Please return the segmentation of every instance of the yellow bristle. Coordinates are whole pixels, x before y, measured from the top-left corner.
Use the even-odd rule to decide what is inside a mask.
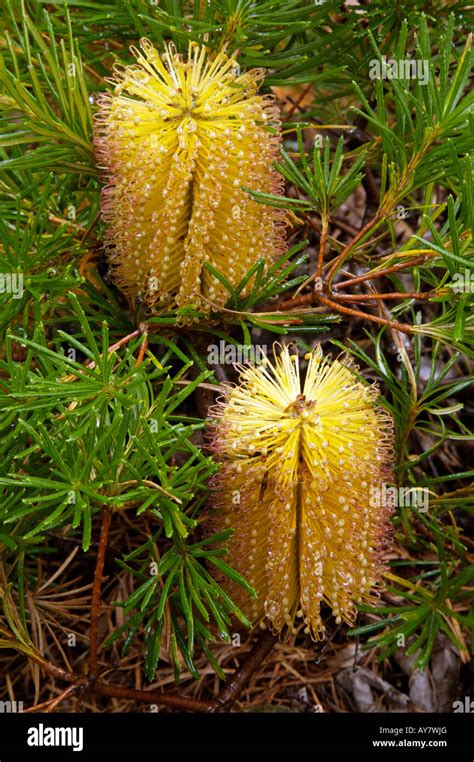
[[[391,507],[373,504],[369,496],[391,480],[392,424],[390,416],[376,405],[377,390],[358,381],[348,362],[326,360],[319,349],[310,352],[305,381],[301,383],[298,358],[283,347],[274,362],[240,368],[240,381],[215,408],[213,449],[220,468],[212,484],[213,532],[230,526],[234,531],[228,543],[228,562],[257,590],[257,599],[252,599],[244,589],[232,583],[230,591],[237,603],[254,623],[268,619],[274,632],[290,631],[300,617],[315,640],[325,636],[320,604],[327,603],[337,621],[354,622],[356,602],[371,602],[383,569],[382,549],[391,529],[388,522]]]
[[[281,141],[278,110],[270,96],[260,96],[257,91],[263,75],[259,69],[240,74],[237,62],[223,52],[211,54],[206,47],[190,43],[187,61],[168,44],[162,56],[147,39],[142,39],[139,50],[131,49],[138,62],[115,72],[114,92],[101,95],[96,120],[96,154],[109,182],[103,193],[102,213],[107,225],[105,245],[115,282],[133,302],[139,296],[152,308],[193,304],[204,310],[222,306],[230,296],[223,285],[204,266],[207,262],[223,273],[232,286],[237,285],[255,262],[262,259],[269,265],[285,251],[283,211],[257,202],[243,188],[271,194],[281,193],[282,179],[273,167]],[[251,290],[250,282],[242,296]]]

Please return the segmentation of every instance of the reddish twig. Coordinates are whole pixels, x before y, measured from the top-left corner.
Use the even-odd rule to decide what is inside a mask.
[[[215,706],[213,701],[208,702],[155,691],[138,690],[110,684],[97,680],[92,687],[94,691],[102,695],[117,698],[121,698],[153,704],[159,704],[187,711],[202,712],[208,712]]]
[[[81,240],[82,244],[90,234],[94,228],[101,215],[101,210],[99,210],[87,229],[86,230]]]
[[[228,682],[216,700],[215,705],[208,710],[212,712],[230,708],[255,672],[272,649],[277,641],[277,637],[272,634],[269,630],[265,630],[256,643],[242,664],[236,671]]]
[[[320,236],[319,247],[318,259],[316,273],[316,277],[320,278],[322,274],[325,253],[328,234],[328,222],[327,217],[323,216],[322,219],[322,228]]]
[[[336,228],[340,228],[354,236],[358,233],[358,230],[351,225],[346,222],[338,217],[334,216],[332,220]],[[300,217],[308,224],[319,234],[321,233],[322,225],[317,221],[313,219],[308,213],[304,212],[299,212]],[[336,241],[339,240],[335,237],[331,237]]]
[[[140,324],[140,330],[143,336],[143,341],[140,347],[139,353],[137,359],[135,363],[135,368],[137,368],[141,363],[148,348],[148,327],[144,324]]]
[[[383,300],[387,299],[391,300],[396,299],[411,299],[420,300],[429,299],[437,295],[434,291],[428,292],[398,292],[382,293],[360,294],[338,294],[335,298],[339,301],[343,300],[346,301],[364,301]]]
[[[57,697],[53,698],[24,710],[23,713],[47,712],[49,713],[65,699],[79,690],[81,686],[76,683],[71,685],[70,685],[60,693]]]
[[[335,296],[330,301],[339,308],[339,301],[345,301],[357,302],[362,301],[372,301],[388,299],[410,299],[423,300],[431,298],[437,295],[433,292],[395,292],[391,293],[355,294],[350,294],[326,295],[326,297]],[[284,301],[278,305],[278,310],[289,310],[298,307],[310,305],[317,300],[323,301],[324,292],[316,291],[311,293],[300,296]]]
[[[391,273],[411,267],[424,262],[426,258],[425,256],[419,256],[410,261],[400,263],[376,272],[368,272],[333,285],[334,290],[340,289],[369,280],[377,279]]]
[[[64,680],[71,683],[77,682],[78,678],[80,677],[83,682],[87,684],[87,678],[84,676],[79,676],[75,673],[67,671],[48,662],[38,654],[29,650],[27,656],[45,670],[49,674],[57,679]]]
[[[283,301],[279,304],[274,306],[276,311],[291,309],[302,306],[311,305],[312,303],[317,297],[316,293],[311,292],[311,293],[299,296]]]
[[[296,100],[292,102],[292,106],[288,112],[287,116],[286,116],[284,121],[287,122],[292,117],[294,113],[299,107],[301,103],[311,88],[313,83],[311,81],[301,92]]]
[[[67,681],[70,685],[57,697],[29,708],[27,712],[51,711],[68,696],[80,691],[92,691],[100,695],[172,707],[179,710],[197,712],[213,712],[230,708],[255,672],[278,640],[268,629],[259,638],[254,646],[239,668],[235,671],[217,698],[206,701],[149,690],[139,690],[111,684],[95,677],[96,665],[90,669],[90,675],[81,675],[65,670],[45,661],[39,654],[31,653],[27,655],[55,678]],[[106,538],[101,530],[102,557],[105,552]],[[99,578],[97,572],[98,562],[94,582]],[[108,511],[108,524],[112,513]],[[100,584],[96,586],[100,596]]]
[[[94,679],[97,674],[98,630],[100,610],[100,600],[106,549],[107,545],[110,526],[112,515],[112,511],[106,507],[102,509],[102,519],[98,551],[95,569],[92,593],[91,606],[90,648],[89,667],[89,675]]]
[[[327,274],[326,278],[328,283],[330,283],[337,270],[339,264],[342,264],[344,260],[349,253],[370,230],[378,225],[382,221],[383,217],[376,215],[364,225],[354,238],[350,241],[333,261]]]
[[[374,315],[350,308],[346,307],[335,302],[320,295],[319,300],[324,304],[332,309],[342,313],[361,318],[374,322],[378,324],[387,326],[396,330],[406,333],[412,333],[412,325],[382,318]]]
[[[136,690],[113,685],[98,679],[93,679],[92,675],[82,675],[62,669],[46,661],[38,654],[31,652],[27,656],[43,668],[47,673],[58,679],[71,683],[59,696],[30,708],[24,711],[32,713],[45,710],[49,706],[49,711],[68,696],[80,691],[91,691],[106,696],[159,704],[183,710],[201,712],[208,712],[213,708],[215,701],[201,701],[172,694],[167,694],[156,691]]]
[[[119,340],[109,347],[108,352],[110,353],[117,350],[119,348],[130,341],[131,339],[136,337],[142,333],[142,326]]]

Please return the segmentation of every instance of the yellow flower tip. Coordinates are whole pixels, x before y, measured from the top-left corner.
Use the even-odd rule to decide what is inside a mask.
[[[348,361],[324,359],[320,347],[311,352],[304,382],[286,346],[275,352],[273,364],[242,367],[239,381],[213,409],[214,422],[212,448],[220,467],[211,484],[214,513],[211,522],[213,532],[229,527],[234,530],[228,544],[228,561],[258,592],[255,600],[235,583],[228,583],[231,595],[254,623],[267,620],[274,633],[290,633],[300,618],[313,639],[324,638],[321,604],[328,606],[337,622],[353,623],[357,603],[374,601],[384,567],[383,555],[390,536],[390,507],[374,502],[370,497],[393,479],[391,468],[393,435],[391,417],[376,405],[377,390],[358,381]]]
[[[147,39],[142,39],[139,49],[131,48],[137,63],[114,71],[114,91],[100,96],[95,133],[96,156],[109,183],[103,192],[102,213],[107,225],[105,245],[115,282],[132,299],[144,299],[152,309],[193,304],[208,311],[210,305],[222,306],[229,296],[225,288],[204,265],[208,263],[221,271],[234,287],[257,260],[262,259],[269,265],[285,251],[284,230],[284,211],[256,202],[243,188],[273,194],[282,192],[282,178],[273,167],[281,141],[279,113],[271,97],[257,94],[263,74],[259,69],[242,73],[236,60],[222,52],[212,55],[206,47],[191,42],[187,58],[179,55],[170,43],[161,55]],[[248,294],[253,285],[249,282],[242,295]]]

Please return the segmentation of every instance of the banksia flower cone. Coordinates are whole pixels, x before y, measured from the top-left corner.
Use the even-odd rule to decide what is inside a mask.
[[[291,631],[297,618],[303,618],[307,631],[315,640],[325,636],[320,608],[325,602],[338,622],[355,620],[355,603],[371,602],[384,568],[382,554],[389,535],[390,507],[373,507],[369,496],[391,479],[392,423],[389,415],[376,406],[377,389],[358,381],[348,362],[325,360],[319,348],[310,353],[305,382],[301,384],[298,358],[284,346],[273,365],[268,361],[256,366],[240,366],[240,383],[229,390],[213,411],[214,425],[212,447],[220,468],[212,483],[213,531],[231,527],[234,531],[227,542],[228,562],[254,587],[258,597],[252,598],[237,584],[228,589],[235,601],[254,623],[268,624],[274,632]]]
[[[205,310],[212,304],[222,306],[229,296],[224,286],[204,266],[207,262],[220,270],[232,285],[237,285],[253,264],[260,259],[271,262],[285,250],[283,211],[255,202],[242,187],[265,193],[281,193],[281,178],[271,164],[277,159],[280,140],[278,110],[271,97],[258,95],[257,90],[263,75],[261,70],[253,70],[240,74],[237,62],[221,52],[211,56],[207,48],[191,43],[186,61],[169,44],[162,55],[144,38],[140,50],[132,49],[138,63],[115,72],[114,92],[100,96],[96,125],[96,154],[109,182],[103,193],[102,213],[107,225],[105,244],[115,282],[133,300],[140,296],[152,307],[194,304]]]

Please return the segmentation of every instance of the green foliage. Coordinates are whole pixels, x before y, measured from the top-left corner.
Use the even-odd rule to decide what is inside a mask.
[[[223,674],[207,645],[215,640],[215,634],[206,625],[211,621],[221,640],[230,641],[231,635],[229,629],[233,616],[246,626],[251,625],[225,592],[216,583],[208,568],[213,566],[252,593],[254,592],[244,579],[227,565],[221,558],[225,553],[222,543],[230,536],[231,530],[191,544],[178,540],[159,559],[156,554],[156,544],[160,538],[160,528],[149,541],[118,561],[120,567],[128,571],[141,583],[127,600],[120,604],[127,615],[138,609],[106,642],[110,645],[127,632],[127,637],[122,648],[122,654],[126,654],[139,626],[144,625],[146,634],[144,643],[145,659],[144,666],[146,676],[152,681],[156,671],[165,626],[170,630],[171,653],[176,677],[178,681],[182,660],[194,677],[200,677],[194,662],[195,643],[199,645],[218,674]],[[212,548],[217,542],[221,547]]]
[[[181,538],[195,523],[186,516],[185,508],[193,499],[195,482],[204,484],[210,468],[209,463],[188,438],[203,424],[188,423],[176,416],[175,411],[209,373],[199,376],[190,384],[180,388],[179,381],[182,371],[173,376],[158,362],[144,363],[136,370],[131,350],[124,350],[122,358],[110,350],[108,326],[103,322],[102,343],[98,344],[76,299],[70,295],[82,329],[82,340],[61,330],[59,334],[66,348],[79,352],[95,365],[88,367],[48,347],[40,324],[32,339],[16,339],[28,352],[21,365],[11,360],[14,337],[8,336],[6,344],[7,357],[1,368],[10,375],[2,390],[2,440],[3,462],[0,485],[14,487],[2,509],[2,526],[9,527],[15,542],[36,542],[44,537],[43,533],[71,523],[72,528],[83,525],[83,549],[90,546],[91,515],[102,506],[111,506],[116,510],[135,509],[138,515],[149,508],[164,525],[168,536],[173,532]],[[169,464],[170,453],[180,453],[184,460],[179,470]],[[153,395],[152,384],[158,387]]]
[[[282,149],[282,163],[277,165],[280,172],[291,185],[303,192],[307,199],[294,199],[254,192],[250,192],[254,198],[269,205],[292,209],[297,212],[316,210],[326,221],[332,213],[339,209],[346,200],[361,183],[362,175],[360,171],[366,158],[366,151],[361,153],[345,173],[342,174],[344,138],[340,136],[332,162],[330,158],[331,145],[327,137],[324,142],[324,148],[322,152],[319,142],[315,141],[312,156],[312,167],[308,162],[303,142],[302,132],[298,128],[297,137],[301,170],[294,162],[286,151]]]
[[[381,189],[387,194],[381,200],[381,207],[389,210],[409,193],[434,182],[444,182],[459,165],[459,157],[471,149],[473,91],[464,92],[472,65],[472,48],[470,37],[453,66],[452,56],[454,19],[451,15],[447,28],[439,43],[440,47],[437,57],[433,60],[431,55],[432,43],[429,36],[426,19],[422,18],[419,32],[414,41],[414,49],[407,50],[408,24],[404,22],[392,54],[396,61],[407,61],[410,53],[414,52],[418,61],[423,65],[421,78],[412,78],[412,71],[400,66],[400,76],[386,80],[374,78],[373,107],[358,84],[354,85],[363,108],[354,108],[372,126],[376,137],[377,149],[382,154],[386,168],[382,177]],[[381,61],[381,53],[371,36],[375,57]]]
[[[383,629],[382,633],[371,637],[366,643],[366,647],[377,647],[378,658],[383,659],[405,646],[407,655],[416,654],[416,664],[422,669],[427,666],[438,632],[443,631],[459,649],[466,653],[466,645],[459,640],[459,623],[468,630],[473,630],[474,620],[469,587],[474,573],[474,566],[469,563],[465,546],[459,540],[459,529],[449,521],[454,516],[451,512],[460,509],[468,515],[474,515],[474,492],[471,485],[474,471],[463,471],[440,477],[433,476],[430,471],[436,472],[436,462],[441,464],[446,442],[473,442],[474,436],[462,420],[463,404],[454,402],[462,392],[472,386],[473,376],[459,374],[460,353],[452,354],[447,360],[443,346],[437,341],[432,343],[428,364],[419,339],[416,343],[413,364],[403,350],[397,354],[398,370],[394,371],[381,346],[382,333],[373,339],[373,352],[368,353],[351,340],[347,346],[334,342],[341,348],[348,349],[352,356],[373,370],[384,391],[384,404],[393,417],[395,427],[396,479],[401,498],[393,521],[400,539],[416,558],[408,561],[392,561],[393,570],[414,570],[413,575],[402,578],[390,573],[386,575],[388,593],[398,601],[391,606],[361,607],[364,611],[379,615],[377,620],[352,630],[350,635],[361,636]],[[430,555],[429,560],[418,560],[424,549]],[[457,490],[449,491],[449,484],[456,482]],[[465,612],[457,610],[457,602]]]
[[[92,114],[84,68],[73,38],[72,29],[68,23],[68,44],[62,39],[57,42],[50,15],[44,14],[45,30],[42,35],[26,14],[21,29],[13,19],[12,38],[8,35],[6,39],[9,56],[0,57],[0,83],[2,90],[0,105],[3,112],[0,137],[0,146],[4,148],[35,143],[33,151],[15,150],[13,156],[5,160],[5,165],[11,168],[26,167],[32,170],[53,168],[57,171],[88,173],[96,174],[92,156],[91,136],[92,130]],[[7,4],[12,13],[12,3]],[[16,52],[20,47],[21,55]]]
[[[472,602],[473,592],[469,590],[474,574],[474,567],[471,565],[457,572],[445,561],[443,545],[439,544],[440,557],[438,561],[404,562],[397,563],[397,568],[412,566],[422,570],[409,578],[401,578],[393,574],[387,574],[387,578],[393,580],[394,584],[387,584],[387,592],[398,598],[401,604],[394,606],[361,607],[360,609],[381,616],[377,621],[352,630],[350,634],[354,636],[366,635],[385,627],[383,632],[369,637],[366,647],[377,647],[380,660],[390,656],[400,647],[404,648],[407,655],[416,655],[415,664],[419,669],[426,669],[439,632],[443,632],[456,647],[467,656],[468,652],[466,646],[459,637],[459,625],[472,630],[474,623],[474,615],[471,609],[466,615],[453,610],[453,605],[460,603],[464,606]]]

